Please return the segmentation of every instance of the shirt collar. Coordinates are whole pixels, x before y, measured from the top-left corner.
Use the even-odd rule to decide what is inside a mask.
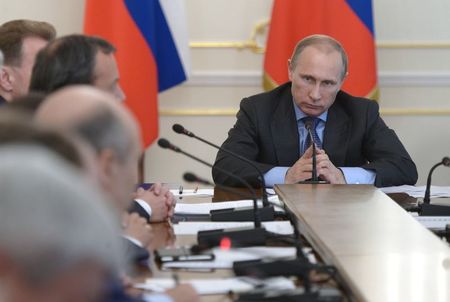
[[[307,116],[296,104],[294,100],[293,103],[296,119],[298,121],[305,117],[307,117]],[[328,110],[319,115],[318,117],[321,121],[326,122],[328,113]]]

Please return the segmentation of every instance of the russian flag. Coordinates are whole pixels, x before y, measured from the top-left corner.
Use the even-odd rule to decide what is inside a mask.
[[[287,63],[297,42],[307,36],[314,34],[326,34],[338,40],[343,46],[349,56],[349,74],[342,89],[351,94],[358,96],[365,96],[371,98],[376,98],[378,93],[373,18],[371,0],[275,0],[273,7],[264,63],[264,88],[268,90],[288,81]]]
[[[116,57],[120,74],[120,83],[126,95],[126,104],[135,115],[141,126],[144,146],[150,145],[158,136],[158,93],[185,81],[190,67],[188,41],[184,4],[184,0],[86,0],[84,32],[89,35],[99,36],[109,41],[117,48]]]

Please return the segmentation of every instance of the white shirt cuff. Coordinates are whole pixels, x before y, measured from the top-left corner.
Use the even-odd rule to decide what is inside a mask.
[[[272,187],[276,184],[283,184],[285,181],[285,177],[289,167],[274,167],[265,173],[264,176],[266,187]]]
[[[344,175],[347,184],[375,184],[376,174],[375,172],[371,170],[367,170],[359,167],[340,167],[341,170]]]
[[[144,248],[143,244],[138,240],[137,239],[127,235],[121,235],[125,238],[130,241],[134,244],[142,248]]]
[[[150,218],[152,214],[152,210],[150,205],[145,201],[141,199],[135,199],[135,203],[136,201],[148,214]]]

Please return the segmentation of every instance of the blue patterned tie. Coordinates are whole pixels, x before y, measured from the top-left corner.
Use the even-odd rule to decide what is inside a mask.
[[[311,125],[312,135],[317,148],[322,150],[322,143],[316,131],[317,126],[320,121],[320,119],[315,117],[305,117],[301,119],[304,123],[306,129],[306,125],[309,124]],[[305,140],[304,147],[304,151],[305,151],[309,148],[311,144],[311,140],[309,134],[308,134]]]

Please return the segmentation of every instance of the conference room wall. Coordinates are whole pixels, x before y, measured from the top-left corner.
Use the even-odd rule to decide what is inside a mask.
[[[417,164],[420,176],[418,184],[424,184],[429,168],[444,156],[450,154],[450,143],[448,132],[450,124],[450,30],[450,18],[446,17],[450,9],[450,2],[446,0],[429,1],[425,4],[420,0],[375,0],[374,7],[380,91],[380,104],[385,121],[397,132]],[[234,115],[242,97],[261,92],[260,82],[263,56],[246,49],[209,47],[205,48],[192,47],[192,77],[186,84],[160,94],[160,134],[183,148],[208,161],[214,161],[215,150],[187,138],[174,134],[171,130],[172,123],[180,123],[194,132],[219,144],[225,139],[228,130],[235,121]],[[193,42],[230,41],[241,42],[247,40],[255,24],[270,17],[272,0],[186,0],[189,32],[189,40]],[[78,0],[59,1],[55,0],[22,0],[18,1],[0,1],[0,22],[18,18],[29,18],[49,21],[56,26],[60,35],[82,31],[84,1]],[[194,171],[207,178],[211,176],[209,169],[181,156],[152,145],[147,151],[146,178],[149,182],[156,179],[170,182],[180,182],[183,171]],[[450,169],[438,169],[434,178],[435,184],[450,185]]]

